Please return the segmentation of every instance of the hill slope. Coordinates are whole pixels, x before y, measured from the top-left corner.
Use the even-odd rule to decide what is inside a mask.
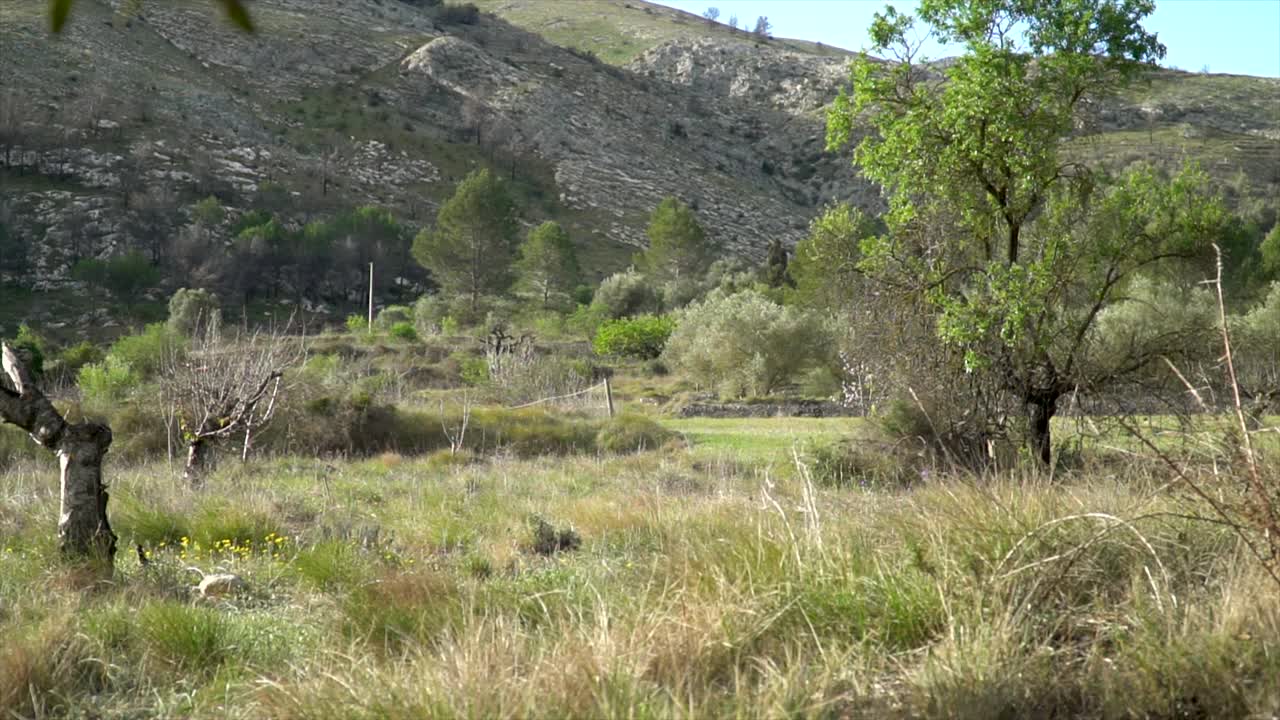
[[[78,287],[67,274],[74,261],[143,247],[169,274],[168,286],[219,281],[179,266],[175,239],[191,234],[190,206],[200,197],[216,194],[230,210],[228,221],[208,231],[229,249],[235,218],[251,207],[266,208],[294,224],[362,204],[386,205],[412,230],[429,222],[437,206],[471,168],[489,164],[511,179],[524,209],[523,223],[554,217],[567,225],[596,275],[620,267],[643,242],[644,218],[663,196],[676,195],[693,205],[710,233],[734,253],[757,259],[773,237],[795,242],[821,206],[840,199],[878,210],[878,191],[857,178],[847,159],[824,152],[822,111],[845,79],[846,54],[793,41],[759,43],[683,13],[631,0],[583,0],[567,5],[533,0],[484,0],[498,14],[460,21],[397,1],[261,0],[253,5],[260,32],[250,37],[228,27],[205,0],[146,3],[142,15],[126,19],[108,2],[82,2],[65,37],[50,39],[39,2],[0,0],[0,217],[12,228],[0,251],[0,283],[46,290]],[[1099,109],[1093,133],[1079,141],[1080,151],[1120,164],[1144,158],[1170,165],[1197,158],[1245,205],[1256,209],[1280,196],[1280,81],[1160,72],[1123,102]],[[357,297],[360,284],[336,280],[309,302],[337,308]],[[0,317],[0,334],[40,304],[10,305],[9,317]],[[389,288],[411,296],[418,281],[406,266],[404,282]]]

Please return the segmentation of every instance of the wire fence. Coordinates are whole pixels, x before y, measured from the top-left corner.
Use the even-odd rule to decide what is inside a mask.
[[[612,418],[615,413],[615,408],[611,385],[609,379],[604,380],[589,387],[570,393],[542,398],[515,406],[508,406],[511,410],[546,405],[550,405],[564,409],[569,409],[587,412],[601,412]]]

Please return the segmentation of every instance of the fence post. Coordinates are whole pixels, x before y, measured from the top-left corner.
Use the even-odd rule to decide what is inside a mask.
[[[608,412],[609,417],[613,418],[615,414],[614,404],[609,376],[606,375],[604,379]]]

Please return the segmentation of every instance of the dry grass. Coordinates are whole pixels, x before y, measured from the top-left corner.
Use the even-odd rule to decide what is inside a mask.
[[[114,467],[113,501],[123,548],[143,542],[154,561],[142,569],[132,552],[121,554],[113,583],[89,588],[67,581],[46,534],[56,511],[52,468],[34,464],[0,473],[0,496],[21,510],[0,515],[0,710],[19,717],[104,715],[209,717],[687,717],[1265,717],[1280,710],[1280,598],[1228,527],[1194,520],[1195,500],[1163,493],[1149,463],[1105,476],[1087,468],[1053,484],[1033,472],[944,480],[903,492],[813,488],[800,472],[782,479],[738,464],[706,465],[683,449],[635,455],[476,460],[458,465],[390,455],[355,463],[286,458],[219,470],[202,493],[184,489],[163,466]],[[192,598],[189,567],[237,572],[249,583],[246,591],[214,602]],[[582,548],[545,557],[529,550],[534,516],[581,535]],[[160,546],[176,530],[189,544]]]

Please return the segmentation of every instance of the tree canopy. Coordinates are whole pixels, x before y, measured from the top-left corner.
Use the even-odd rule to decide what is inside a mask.
[[[459,185],[454,194],[439,210],[434,229],[424,229],[415,239],[412,249],[413,257],[431,272],[446,293],[468,295],[473,312],[483,294],[506,291],[512,283],[511,265],[514,258],[516,232],[515,205],[504,184],[487,169],[480,169],[469,174]]]
[[[851,67],[851,90],[840,94],[828,116],[828,146],[835,150],[854,143],[853,161],[864,176],[884,186],[889,202],[886,232],[861,241],[859,268],[871,277],[923,299],[936,318],[938,338],[961,355],[967,372],[984,375],[1026,409],[1028,449],[1047,462],[1050,457],[1049,422],[1062,395],[1088,381],[1097,387],[1146,363],[1151,357],[1142,351],[1109,368],[1088,365],[1098,314],[1125,299],[1125,287],[1142,274],[1172,273],[1171,263],[1203,257],[1226,217],[1201,174],[1189,169],[1171,181],[1140,167],[1113,181],[1063,154],[1064,141],[1081,120],[1086,104],[1128,84],[1144,65],[1163,57],[1164,47],[1141,24],[1155,7],[1150,0],[1074,0],[1054,4],[1015,0],[922,0],[918,19],[888,8],[871,24],[874,52],[890,54],[896,62],[883,63],[862,55]],[[963,44],[966,53],[941,72],[918,63],[917,19],[940,41]]]
[[[647,232],[650,244],[647,250],[637,257],[637,264],[657,281],[670,281],[693,275],[702,275],[716,257],[716,247],[707,237],[693,210],[674,197],[668,197],[661,202],[651,214]]]
[[[517,268],[523,282],[540,296],[543,306],[547,306],[552,295],[570,293],[581,280],[581,271],[574,247],[566,231],[555,221],[547,221],[532,230],[521,247]]]

